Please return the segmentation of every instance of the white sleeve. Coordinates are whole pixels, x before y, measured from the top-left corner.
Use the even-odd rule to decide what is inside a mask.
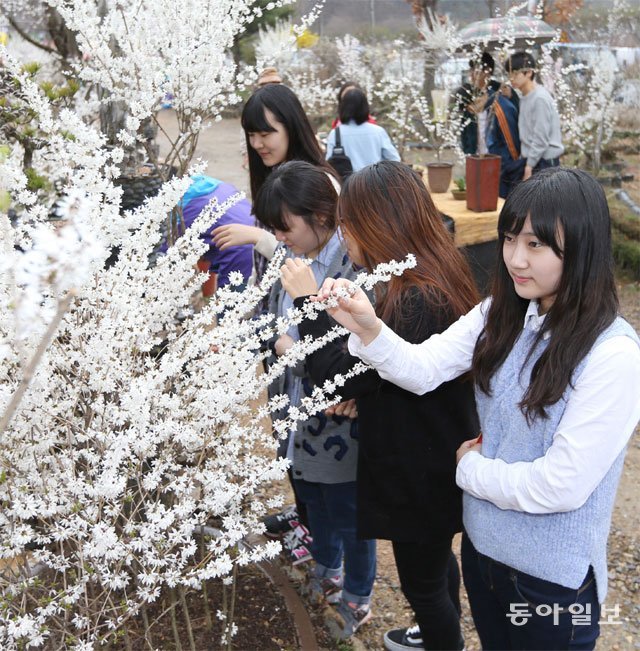
[[[268,260],[272,258],[278,245],[278,242],[275,236],[270,232],[264,229],[255,245],[255,251],[264,257]]]
[[[468,452],[458,464],[456,477],[457,483],[463,490],[480,499],[488,500],[500,508],[539,514],[572,511],[582,506],[602,480],[619,454],[623,451],[640,417],[640,349],[631,338],[623,336],[608,339],[594,349],[572,392],[550,448],[545,455],[531,462],[506,463],[502,460],[485,458],[478,452]]]
[[[420,344],[411,344],[402,339],[383,323],[381,333],[365,347],[358,337],[352,334],[349,338],[348,344],[350,352],[375,368],[381,377],[413,393],[422,394],[433,390],[444,382],[454,379],[470,369],[473,353],[477,339],[484,326],[485,318],[489,303],[488,299],[473,308],[469,313],[463,316],[442,333],[434,335]]]

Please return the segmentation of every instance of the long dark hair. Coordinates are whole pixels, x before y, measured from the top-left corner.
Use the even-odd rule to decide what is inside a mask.
[[[254,204],[254,213],[258,220],[266,226],[281,231],[288,231],[287,215],[295,215],[301,217],[313,230],[321,241],[321,231],[325,230],[328,235],[332,234],[336,228],[335,212],[338,195],[334,186],[327,174],[318,166],[302,161],[291,161],[279,165],[268,177],[258,192]]]
[[[537,416],[546,417],[545,408],[557,402],[570,384],[575,369],[592,347],[596,339],[616,318],[618,305],[611,248],[610,216],[604,192],[600,184],[587,173],[577,169],[551,168],[535,175],[515,188],[505,202],[498,221],[499,253],[491,292],[492,300],[487,315],[485,328],[475,348],[472,368],[475,380],[482,391],[489,395],[491,378],[505,360],[523,329],[524,319],[529,301],[518,296],[502,257],[505,233],[519,234],[528,216],[536,237],[563,260],[563,270],[555,298],[529,354],[548,332],[549,345],[533,366],[529,383],[520,407],[529,420]]]
[[[286,160],[303,160],[321,167],[330,172],[332,170],[325,161],[312,128],[300,102],[294,93],[287,87],[281,84],[270,84],[255,91],[244,106],[241,118],[241,125],[245,132],[249,164],[251,193],[254,200],[260,188],[270,173],[272,168],[266,166],[249,141],[249,132],[271,132],[275,129],[268,123],[265,114],[265,109],[271,111],[277,121],[283,125],[288,135],[289,141]]]
[[[423,294],[427,303],[447,315],[445,328],[479,301],[467,261],[457,249],[420,176],[405,164],[392,161],[383,161],[364,168],[348,177],[343,186],[338,202],[338,223],[358,245],[366,267],[370,270],[380,263],[404,259],[407,253],[414,253],[418,264],[398,277],[393,277],[384,290],[379,287],[376,292],[376,310],[385,323],[396,322],[401,317],[403,300],[409,287],[415,287]]]

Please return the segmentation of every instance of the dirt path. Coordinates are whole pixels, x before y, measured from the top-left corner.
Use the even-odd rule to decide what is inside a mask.
[[[208,163],[208,168],[205,173],[215,178],[235,185],[238,189],[249,193],[249,179],[248,172],[243,168],[242,149],[244,136],[239,120],[226,119],[212,124],[210,128],[204,130],[200,136],[194,160],[200,158]],[[163,128],[173,137],[177,130],[173,111],[167,109],[160,111],[159,120]],[[161,155],[166,154],[167,149],[165,145],[166,141],[159,137],[158,139]]]
[[[619,624],[603,625],[598,648],[607,651],[623,651],[640,648],[640,579],[638,569],[640,562],[640,486],[637,479],[640,471],[640,433],[637,429],[630,444],[615,508],[609,547],[609,593],[606,600],[606,607],[611,608],[618,604],[620,608]],[[378,570],[373,605],[375,616],[371,623],[360,632],[352,644],[353,648],[382,649],[382,636],[387,629],[412,624],[411,611],[401,592],[389,542],[381,541],[378,547]],[[223,120],[215,124],[201,136],[196,155],[209,162],[207,174],[231,183],[248,193],[248,174],[242,167],[241,151],[242,135],[239,120]],[[640,332],[640,283],[626,283],[619,285],[622,313]],[[473,627],[465,595],[463,590],[463,624],[468,651],[480,649]],[[173,131],[172,111],[164,111],[162,117],[164,127]],[[640,181],[636,180],[631,189],[634,194],[639,194]],[[459,546],[459,536],[455,542],[457,550]]]

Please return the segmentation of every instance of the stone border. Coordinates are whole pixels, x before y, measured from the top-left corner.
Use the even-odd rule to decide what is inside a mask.
[[[614,192],[614,196],[617,198],[630,208],[633,213],[640,216],[640,208],[627,193],[626,191],[619,189]]]
[[[259,561],[256,565],[271,582],[276,590],[281,594],[292,617],[299,646],[302,651],[320,651],[312,622],[305,604],[301,597],[295,589],[291,580],[283,570],[277,564],[278,558],[273,561],[267,560]],[[241,542],[249,549],[258,544],[264,544],[268,541],[266,537],[259,535],[252,535]],[[200,527],[201,533],[211,535],[219,535],[220,531],[212,527],[204,526]]]
[[[300,650],[305,651],[320,651],[315,634],[314,628],[305,605],[301,598],[284,572],[272,562],[265,560],[257,564],[264,574],[269,578],[276,589],[282,596],[293,619]]]

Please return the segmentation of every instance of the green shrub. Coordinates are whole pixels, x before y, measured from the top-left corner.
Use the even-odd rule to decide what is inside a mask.
[[[629,272],[635,280],[640,280],[640,241],[631,239],[616,229],[614,229],[612,235],[612,245],[614,258],[619,268]]]
[[[611,214],[613,228],[621,233],[631,240],[640,241],[640,216],[630,213],[624,214],[616,211]]]
[[[27,188],[32,191],[36,191],[42,189],[48,189],[50,185],[48,181],[45,177],[40,175],[32,168],[26,168],[25,173],[27,177]]]

